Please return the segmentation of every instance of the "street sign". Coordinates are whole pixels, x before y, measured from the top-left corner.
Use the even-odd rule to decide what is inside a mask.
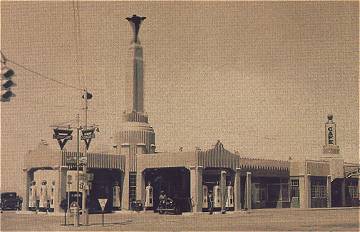
[[[104,227],[104,211],[107,201],[106,197],[105,199],[98,199],[100,205],[102,210],[102,224]]]
[[[67,176],[67,181],[68,185],[71,185],[72,183],[72,176],[70,175]]]
[[[66,164],[67,166],[72,165],[76,165],[76,157],[72,156],[68,156],[70,157],[66,157]]]
[[[87,173],[87,177],[88,181],[93,181],[94,179],[94,173]]]
[[[86,165],[87,163],[87,157],[85,156],[81,157],[79,159],[79,164],[82,165]]]
[[[98,199],[99,203],[101,207],[102,211],[104,211],[106,203],[107,203],[107,199],[106,198],[104,199]]]
[[[89,128],[91,129],[86,129],[82,130],[82,133],[81,140],[84,140],[86,145],[86,150],[90,149],[89,148],[90,143],[92,138],[95,138],[95,136],[94,132],[95,128]]]
[[[57,140],[61,149],[62,150],[68,140],[72,140],[72,135],[73,130],[69,129],[61,129],[55,128],[53,138]]]

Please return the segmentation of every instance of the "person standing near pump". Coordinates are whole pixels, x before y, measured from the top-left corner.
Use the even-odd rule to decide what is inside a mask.
[[[164,191],[161,191],[159,197],[159,205],[165,205],[166,199],[167,197]]]
[[[208,210],[210,215],[214,214],[213,213],[214,205],[214,200],[212,191],[210,189],[208,196]]]

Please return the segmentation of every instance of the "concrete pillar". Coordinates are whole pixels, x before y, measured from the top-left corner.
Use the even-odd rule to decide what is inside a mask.
[[[300,204],[300,208],[311,208],[311,182],[310,175],[306,175],[306,173],[304,176],[300,176],[299,179],[299,186]]]
[[[142,170],[138,170],[136,176],[136,198],[137,200],[141,200],[142,203],[145,204],[145,179],[144,172]]]
[[[54,203],[54,211],[55,213],[59,213],[63,212],[63,211],[60,206],[62,199],[63,201],[66,197],[66,193],[67,177],[67,170],[68,170],[66,166],[62,166],[58,168],[58,177],[55,183]]]
[[[122,187],[121,204],[121,208],[125,210],[129,210],[130,209],[129,204],[129,172],[124,172],[123,176],[122,177]]]
[[[327,177],[327,207],[330,208],[331,208],[332,197],[331,186],[331,177],[329,174]]]
[[[341,183],[341,203],[344,208],[346,205],[346,190],[345,192],[346,188],[346,179],[344,178]]]
[[[190,168],[190,192],[193,205],[194,203],[193,212],[202,212],[202,181],[203,167],[201,166],[193,166],[191,167]]]
[[[124,173],[122,177],[122,183],[121,190],[122,188],[121,201],[121,209],[128,210],[130,209],[129,194],[129,182],[130,162],[130,146],[127,144],[123,144],[121,147],[121,152],[125,152],[125,164]]]
[[[305,191],[304,196],[305,204],[305,208],[311,208],[311,181],[310,176],[306,174],[304,177],[305,185]]]
[[[22,172],[23,170],[22,176],[23,174],[23,178],[25,189],[25,194],[23,198],[22,209],[24,211],[28,211],[29,209],[29,189],[31,184],[32,178],[32,176],[29,170],[27,169],[23,169]]]
[[[282,183],[282,178],[279,178],[279,184],[280,184],[279,188],[280,186],[279,191],[279,199],[277,199],[277,206],[275,207],[279,208],[283,208],[282,204],[283,200],[284,200],[282,195],[283,191],[282,192],[283,187],[282,185],[283,181]]]
[[[227,194],[226,193],[226,171],[222,170],[220,174],[220,182],[221,198],[221,210],[223,213],[226,209],[225,210],[226,198]]]
[[[252,178],[252,174],[251,172],[247,172],[246,175],[246,207],[249,211],[252,207],[251,205],[252,201],[252,191],[251,187],[252,183],[251,178]]]
[[[305,205],[306,204],[305,201],[305,178],[304,176],[300,176],[298,177],[299,183],[299,208],[306,208]]]
[[[237,211],[241,210],[241,169],[239,168],[236,169],[234,184],[234,210]]]

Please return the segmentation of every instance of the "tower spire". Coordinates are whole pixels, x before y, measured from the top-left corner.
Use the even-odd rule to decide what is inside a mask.
[[[136,43],[138,43],[138,35],[140,27],[140,25],[145,18],[146,20],[146,17],[141,17],[134,14],[131,18],[129,17],[126,18],[130,23],[133,28],[134,34],[134,40],[132,40]]]
[[[136,118],[136,122],[141,118],[147,121],[147,119],[144,113],[144,86],[143,63],[143,49],[140,43],[138,36],[140,28],[141,22],[147,17],[142,17],[135,15],[126,18],[130,23],[133,29],[134,36],[130,50],[133,61],[132,65],[133,65],[132,73],[127,75],[126,80],[125,86],[126,90],[125,96],[126,106],[126,113],[125,117],[127,121],[132,121],[131,117],[132,118]]]

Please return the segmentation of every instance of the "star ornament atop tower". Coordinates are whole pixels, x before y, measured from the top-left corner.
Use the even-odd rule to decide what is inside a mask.
[[[146,20],[146,17],[141,17],[134,14],[131,18],[129,17],[126,18],[130,23],[133,29],[134,33],[134,40],[132,40],[136,43],[138,43],[138,35],[140,27],[140,25],[145,18]]]

